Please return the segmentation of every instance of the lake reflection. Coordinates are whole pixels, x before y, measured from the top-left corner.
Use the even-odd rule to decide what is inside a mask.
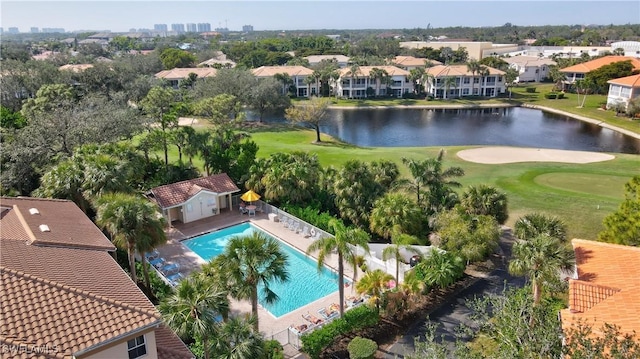
[[[493,145],[625,153],[640,154],[640,140],[616,132],[599,126],[558,115],[545,113],[539,110],[516,107],[512,108],[460,110],[424,109],[333,109],[329,111],[328,119],[321,128],[322,132],[358,146],[379,147],[480,145]]]

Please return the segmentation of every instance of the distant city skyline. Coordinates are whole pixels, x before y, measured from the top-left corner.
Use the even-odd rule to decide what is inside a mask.
[[[522,0],[500,1],[432,1],[293,1],[152,1],[148,0],[120,1],[115,0],[105,1],[4,1],[0,3],[1,21],[0,25],[5,31],[10,27],[18,27],[21,32],[29,32],[31,28],[63,28],[68,32],[83,30],[126,32],[133,28],[153,29],[155,24],[167,24],[170,30],[172,24],[210,23],[212,28],[227,28],[233,31],[240,31],[244,25],[252,25],[256,31],[271,30],[363,29],[436,28],[455,26],[483,27],[500,26],[507,23],[519,26],[636,24],[640,23],[640,1],[562,1]]]

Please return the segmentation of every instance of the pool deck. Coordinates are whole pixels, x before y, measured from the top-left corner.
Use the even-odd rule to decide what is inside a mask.
[[[209,218],[185,224],[176,223],[168,232],[169,240],[167,244],[157,249],[161,257],[168,261],[180,264],[181,272],[185,277],[190,273],[198,270],[204,262],[201,258],[180,242],[185,239],[248,221],[303,252],[306,251],[312,240],[287,228],[281,223],[270,220],[266,214],[258,212],[255,217],[241,214],[237,211],[224,211],[219,215]],[[339,303],[339,297],[337,287],[335,292],[287,314],[277,318],[263,308],[259,308],[259,326],[262,333],[269,339],[273,336],[281,337],[285,334],[291,336],[292,332],[284,333],[292,325],[309,324],[302,316],[309,313],[319,318],[318,310],[324,307],[328,308],[332,303]],[[249,301],[238,301],[232,300],[231,305],[232,315],[251,313],[251,307]],[[324,264],[337,272],[337,255],[328,255]],[[353,268],[345,264],[345,276],[352,281],[353,275]],[[345,298],[356,294],[353,286],[345,287]],[[312,253],[311,257],[317,259],[316,254]],[[290,273],[293,277],[296,273]],[[358,277],[363,273],[359,272]]]

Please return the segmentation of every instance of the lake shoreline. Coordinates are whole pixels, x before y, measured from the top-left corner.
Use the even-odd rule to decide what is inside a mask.
[[[466,105],[462,104],[440,105],[401,105],[379,106],[328,106],[329,109],[351,110],[374,109],[434,109],[445,110],[468,109],[505,108],[509,108],[520,107],[539,110],[545,112],[557,114],[581,121],[590,123],[640,140],[640,133],[638,133],[609,124],[604,121],[594,119],[587,117],[548,107],[524,103],[522,104],[478,104]]]

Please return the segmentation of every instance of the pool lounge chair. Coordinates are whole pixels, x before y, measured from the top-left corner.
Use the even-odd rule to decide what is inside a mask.
[[[146,257],[148,261],[150,261],[159,258],[160,254],[155,248],[153,251],[146,253]]]
[[[166,262],[164,259],[164,258],[159,257],[152,260],[149,260],[149,263],[157,269],[158,269],[166,264]]]
[[[291,325],[289,328],[290,331],[299,336],[311,330],[314,326],[313,324],[309,325],[302,323],[304,324],[296,325],[298,326]]]
[[[183,277],[181,273],[176,273],[166,277],[170,284],[175,287],[176,286],[177,286],[179,281],[183,279]]]
[[[309,231],[309,227],[305,225],[302,230],[301,233],[304,236],[302,237],[308,238],[310,235]]]
[[[318,314],[322,316],[326,321],[331,320],[339,316],[339,311],[332,310],[330,309],[328,310],[324,307],[319,310],[318,309]]]
[[[296,231],[298,231],[299,223],[298,221],[293,221],[293,224],[288,228],[292,231],[298,232]]]
[[[166,276],[172,275],[180,272],[180,267],[178,263],[170,263],[160,268],[160,271]]]
[[[303,318],[312,324],[316,325],[320,325],[324,323],[324,320],[317,317],[309,313],[301,315]]]

